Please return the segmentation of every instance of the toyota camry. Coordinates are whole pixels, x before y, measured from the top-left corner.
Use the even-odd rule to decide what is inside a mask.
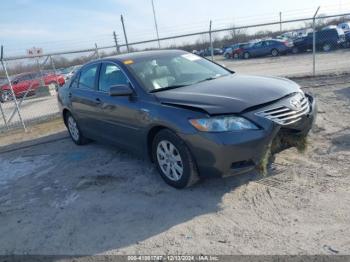
[[[251,171],[257,167],[277,137],[290,141],[306,137],[314,122],[316,111],[315,99],[309,94],[305,94],[295,82],[283,78],[246,75],[236,73],[197,55],[178,50],[163,50],[125,54],[90,62],[81,67],[64,87],[59,89],[58,99],[62,112],[62,116],[72,139],[76,144],[81,145],[93,140],[106,142],[148,157],[156,166],[161,176],[168,184],[177,188],[181,188],[191,185],[204,176],[227,176]]]

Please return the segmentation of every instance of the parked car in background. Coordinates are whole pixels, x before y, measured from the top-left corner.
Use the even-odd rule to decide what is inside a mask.
[[[160,51],[137,52],[126,54],[91,62],[83,66],[71,80],[70,84],[59,89],[58,100],[64,122],[74,143],[81,145],[92,139],[125,148],[151,160],[166,183],[177,188],[183,188],[193,184],[203,176],[228,176],[252,171],[265,160],[266,152],[273,141],[285,141],[281,150],[297,145],[292,142],[306,137],[316,117],[316,105],[313,96],[304,93],[295,82],[281,78],[240,75],[199,56],[179,50],[158,50]]]
[[[45,86],[51,85],[60,86],[64,85],[65,81],[64,77],[61,75],[56,75],[52,73],[43,73],[43,74],[35,72],[33,73],[23,73],[15,76],[11,78],[11,83],[16,97],[20,97],[27,93],[27,95],[33,95],[40,86],[42,86],[42,80]],[[9,83],[4,82],[6,83],[0,86],[0,102],[4,102],[8,101],[12,99],[12,94]]]
[[[211,48],[205,48],[207,49],[200,50],[198,53],[198,55],[205,57],[207,56],[211,56]],[[213,55],[223,55],[223,50],[220,48],[213,48]]]
[[[318,50],[322,50],[326,52],[331,51],[329,50],[335,49],[344,45],[346,41],[345,35],[343,30],[337,27],[332,27],[330,28],[325,28],[316,32],[315,31],[316,40],[315,38],[316,43],[316,47]],[[293,53],[304,52],[310,50],[312,50],[313,46],[313,33],[309,33],[306,37],[298,38],[293,41],[294,47],[293,45],[292,51]]]
[[[270,39],[266,40],[262,40],[258,42],[245,45],[239,50],[239,54],[238,54],[241,58],[248,59],[252,57],[257,57],[266,56],[270,55],[275,57],[282,54],[286,54],[291,51],[291,49],[293,46],[292,42],[283,40],[275,39]]]
[[[0,77],[0,86],[4,84],[7,80],[6,77]]]
[[[304,28],[306,29],[302,29],[291,31],[286,32],[276,37],[277,39],[286,40],[292,40],[303,37],[307,36],[308,34],[313,32],[313,29],[311,28]]]
[[[61,69],[59,73],[63,76],[66,81],[71,78],[74,74],[81,66],[82,65],[75,65],[77,66],[72,66],[67,68]]]
[[[295,31],[288,31],[290,32],[286,32],[276,37],[276,39],[284,40],[288,40],[297,38],[297,32]]]
[[[347,31],[345,34],[345,38],[346,42],[345,43],[345,47],[348,48],[350,47],[350,31]]]
[[[345,33],[350,31],[350,22],[346,22],[342,23],[338,24],[338,25],[337,27],[343,30]]]
[[[230,59],[235,58],[235,59],[239,58],[240,50],[240,49],[250,43],[239,43],[231,46],[226,49],[223,55],[225,58]]]

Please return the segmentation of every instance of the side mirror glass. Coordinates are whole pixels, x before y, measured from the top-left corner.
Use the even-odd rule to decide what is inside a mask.
[[[129,85],[123,84],[121,85],[114,85],[110,87],[109,94],[111,96],[129,96],[133,94],[133,90],[132,89]]]

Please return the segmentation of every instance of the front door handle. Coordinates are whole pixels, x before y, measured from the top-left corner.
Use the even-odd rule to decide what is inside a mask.
[[[100,98],[96,98],[95,101],[96,104],[99,105],[101,104],[101,102]]]

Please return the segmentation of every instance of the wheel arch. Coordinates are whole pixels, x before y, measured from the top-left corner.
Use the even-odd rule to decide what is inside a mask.
[[[158,132],[164,129],[168,129],[174,132],[175,131],[166,126],[162,125],[157,125],[152,127],[148,130],[146,143],[147,147],[147,151],[146,153],[148,157],[151,162],[154,162],[152,154],[152,143],[154,139],[154,138]]]
[[[65,125],[67,126],[66,120],[67,114],[70,114],[71,113],[70,110],[66,109],[68,108],[63,108],[62,113],[63,120]]]

